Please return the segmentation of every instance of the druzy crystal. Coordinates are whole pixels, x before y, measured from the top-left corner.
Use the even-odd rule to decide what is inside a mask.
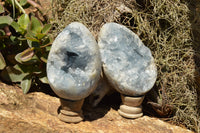
[[[157,70],[150,49],[145,46],[136,34],[124,26],[114,23],[106,23],[101,29],[98,40],[103,67],[104,72],[109,81],[114,88],[121,93],[127,95],[133,96],[137,96],[142,95],[149,91],[153,86],[156,80],[157,74]]]
[[[47,66],[47,75],[50,85],[55,93],[62,98],[72,100],[79,100],[88,96],[96,87],[100,76],[101,70],[101,62],[99,50],[98,46],[95,39],[87,28],[82,24],[77,22],[73,22],[66,27],[56,38],[53,43],[48,57]]]

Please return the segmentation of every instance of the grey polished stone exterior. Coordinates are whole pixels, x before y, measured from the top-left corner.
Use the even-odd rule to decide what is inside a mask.
[[[96,88],[98,80],[99,80],[101,71],[101,61],[98,46],[94,38],[90,32],[82,23],[74,22],[67,26],[57,37],[53,43],[49,55],[47,65],[47,75],[50,85],[56,94],[60,97],[65,99],[74,100],[78,100],[82,99],[86,97]]]
[[[157,70],[150,49],[145,46],[136,34],[124,26],[114,23],[107,23],[102,27],[99,35],[98,44],[100,49],[101,57],[103,65],[104,72],[109,81],[113,86],[116,90],[123,94],[133,96],[137,96],[142,95],[149,91],[153,86],[156,80],[157,74]]]

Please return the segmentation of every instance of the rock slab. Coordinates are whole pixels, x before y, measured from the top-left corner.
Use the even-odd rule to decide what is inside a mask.
[[[146,116],[133,120],[123,118],[119,115],[117,111],[112,108],[100,107],[87,109],[84,113],[87,119],[84,121],[77,124],[71,124],[60,121],[57,117],[57,110],[60,106],[60,102],[59,98],[48,95],[41,92],[34,92],[24,95],[21,89],[1,83],[0,84],[0,133],[54,133],[69,133],[73,132],[82,133],[118,133],[122,132],[129,133],[192,133],[192,131],[176,126],[170,124],[156,118],[153,118]],[[82,106],[86,109],[87,106]],[[90,120],[87,118],[90,116]],[[48,88],[42,88],[45,89],[50,89]]]
[[[73,22],[66,27],[56,38],[52,46],[48,57],[47,66],[47,76],[50,84],[55,93],[62,98],[72,100],[78,100],[82,99],[86,97],[96,88],[98,80],[99,80],[101,71],[101,63],[99,50],[96,41],[88,29],[82,24],[77,22]]]
[[[104,72],[106,76],[115,89],[121,93],[126,95],[135,96],[143,95],[150,90],[153,86],[156,80],[157,74],[157,70],[150,49],[145,46],[136,34],[124,26],[114,23],[106,23],[101,29],[98,40],[98,45],[99,45],[101,57],[103,65]]]

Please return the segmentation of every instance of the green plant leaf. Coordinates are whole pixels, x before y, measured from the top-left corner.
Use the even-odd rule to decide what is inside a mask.
[[[47,49],[45,50],[49,52],[51,48],[51,46],[44,47]]]
[[[38,68],[35,68],[33,72],[33,74],[37,74],[37,75],[42,73],[42,70]]]
[[[41,39],[47,35],[42,33],[37,33],[36,35],[37,39]]]
[[[16,32],[20,32],[21,34],[22,30],[23,29],[21,29],[19,24],[17,22],[13,21],[11,24],[11,25],[15,30]]]
[[[25,65],[31,65],[36,63],[40,61],[39,60],[37,56],[35,55],[31,57],[30,56],[28,57],[24,57],[28,59],[24,60],[22,59],[23,57],[22,58],[22,53],[20,53],[15,56],[15,60],[19,63]]]
[[[6,67],[6,63],[2,54],[1,53],[0,51],[0,70],[4,69]]]
[[[30,61],[34,55],[34,48],[29,48],[20,53],[15,56],[16,61],[18,61],[20,63]]]
[[[27,4],[27,0],[20,0],[20,5],[23,6]]]
[[[29,47],[34,47],[32,45],[32,41],[27,39],[27,43]]]
[[[22,29],[26,30],[30,21],[29,18],[28,14],[24,14],[20,16],[17,23],[19,24]]]
[[[48,24],[44,25],[44,26],[41,32],[44,34],[47,34],[51,28],[51,24]]]
[[[35,38],[30,37],[26,37],[26,39],[31,40],[29,41],[39,42],[39,40]]]
[[[38,57],[35,55],[34,55],[31,60],[30,60],[26,62],[23,63],[29,65],[34,64],[39,62],[39,61]]]
[[[23,41],[28,40],[26,38],[22,37],[18,37],[18,40]]]
[[[21,59],[21,53],[19,53],[15,56],[15,60],[20,63],[23,64],[23,63]]]
[[[1,4],[0,7],[0,14],[4,12],[4,8]]]
[[[36,17],[32,16],[31,19],[31,24],[30,29],[33,33],[37,34],[35,33],[41,33],[42,28],[43,30],[43,25],[42,24]]]
[[[17,36],[12,36],[14,35],[10,36],[10,39],[13,43],[16,42],[17,38]]]
[[[5,69],[1,72],[1,76],[4,80],[14,82],[21,82],[23,78],[29,74],[30,73],[27,73],[23,72],[23,71],[17,63],[15,66],[9,66],[5,68],[7,69]]]
[[[47,59],[44,57],[40,57],[40,60],[44,62],[45,63],[47,63]]]
[[[26,76],[21,82],[21,87],[23,91],[24,95],[25,94],[29,91],[31,87],[32,79],[30,76]]]
[[[47,74],[42,73],[38,76],[39,78],[39,79],[42,83],[49,84],[48,79],[46,75]]]
[[[49,84],[47,77],[46,76],[44,77],[39,78],[39,79],[42,83]]]
[[[7,0],[10,1],[11,5],[12,3],[13,13],[13,18],[15,18],[15,4],[14,0]]]
[[[35,35],[37,34],[32,33],[30,29],[28,27],[27,34],[24,36],[27,37],[35,38]]]
[[[9,16],[0,16],[0,26],[2,24],[6,24],[10,25],[13,21],[13,19]]]
[[[4,36],[5,35],[5,31],[1,29],[0,30],[0,36]]]

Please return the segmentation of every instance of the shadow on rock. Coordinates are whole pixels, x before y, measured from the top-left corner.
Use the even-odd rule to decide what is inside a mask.
[[[89,104],[89,100],[87,98],[85,101],[83,107],[83,112],[85,119],[85,121],[93,121],[103,117],[108,113],[111,108],[115,110],[118,110],[119,107],[121,102],[120,94],[116,92],[117,93],[110,94],[112,95],[105,96],[102,100],[98,105],[97,107],[93,107]]]

